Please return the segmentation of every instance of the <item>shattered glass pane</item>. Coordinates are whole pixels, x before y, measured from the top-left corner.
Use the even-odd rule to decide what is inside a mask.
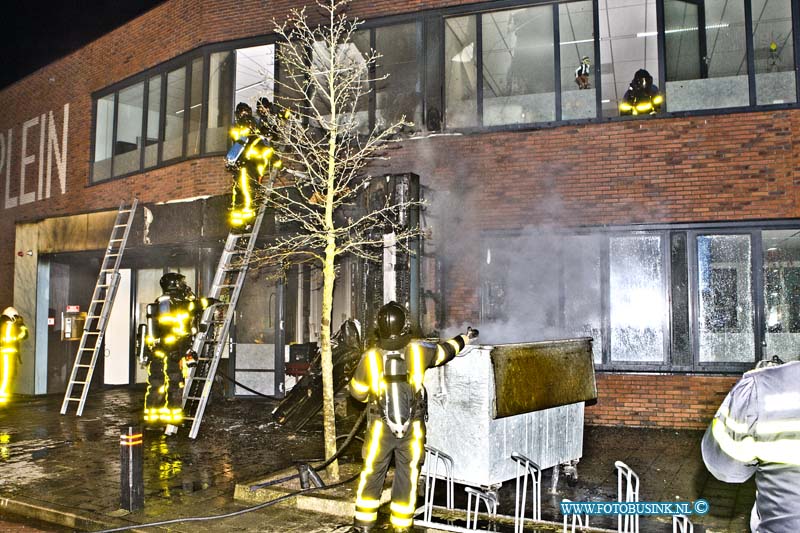
[[[702,235],[697,237],[698,282],[699,302],[697,325],[699,333],[699,362],[752,362],[754,358],[753,309],[751,293],[751,248],[749,235]]]
[[[445,19],[445,79],[446,119],[448,128],[478,126],[477,105],[476,17],[472,15]]]
[[[611,361],[646,362],[664,362],[664,329],[666,304],[664,300],[662,253],[661,248],[662,244],[660,235],[635,235],[637,236],[612,237],[609,244],[610,264],[610,297]]]
[[[769,359],[776,355],[784,361],[800,360],[800,230],[797,229],[762,231],[764,274],[764,305],[765,335],[766,347],[762,357]]]

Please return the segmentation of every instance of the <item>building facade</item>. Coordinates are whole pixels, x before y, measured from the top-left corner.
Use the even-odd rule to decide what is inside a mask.
[[[479,323],[484,343],[515,342],[572,336],[592,336],[600,400],[586,409],[589,424],[703,428],[732,384],[759,359],[776,355],[787,361],[800,358],[800,142],[798,5],[790,0],[649,0],[353,2],[348,13],[365,21],[351,45],[356,52],[372,48],[381,53],[371,94],[361,114],[365,127],[379,125],[405,115],[415,122],[380,174],[417,174],[428,207],[421,217],[430,234],[421,257],[420,295],[423,332]],[[16,391],[31,394],[63,391],[74,342],[61,340],[61,312],[68,305],[86,306],[116,206],[137,197],[146,209],[126,254],[123,312],[113,336],[121,347],[105,359],[105,383],[133,384],[143,379],[127,346],[144,307],[158,292],[157,280],[165,270],[182,270],[200,293],[208,284],[220,245],[230,179],[221,166],[234,104],[264,95],[280,99],[281,69],[270,21],[283,19],[295,2],[170,1],[0,92],[0,184],[3,188],[1,230],[10,237],[0,243],[0,302],[13,302],[33,326]],[[276,288],[255,275],[236,328],[242,360],[270,357]],[[318,311],[314,272],[298,270],[288,285],[288,341],[314,341]],[[628,116],[619,111],[635,73],[647,69],[664,100],[659,112]],[[353,268],[343,267],[334,324],[354,309]],[[266,369],[254,363],[236,374],[245,382]],[[576,82],[578,67],[589,64],[588,85]]]

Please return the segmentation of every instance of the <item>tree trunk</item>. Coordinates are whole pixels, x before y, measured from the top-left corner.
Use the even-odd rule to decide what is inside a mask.
[[[335,280],[334,257],[333,248],[330,244],[326,249],[325,259],[323,266],[323,281],[322,312],[320,334],[320,342],[323,391],[323,410],[325,457],[330,458],[336,453],[336,435],[334,401],[333,372],[331,341],[331,321],[333,297],[333,289]],[[334,482],[339,481],[339,472],[338,461],[333,461],[327,468],[329,479]]]

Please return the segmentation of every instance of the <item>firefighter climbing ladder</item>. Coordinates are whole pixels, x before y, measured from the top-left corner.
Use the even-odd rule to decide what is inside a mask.
[[[201,320],[200,332],[195,338],[192,348],[198,356],[196,365],[187,379],[184,389],[183,403],[184,419],[192,421],[189,438],[196,438],[209,397],[219,362],[226,347],[226,340],[235,311],[239,295],[244,284],[249,262],[264,214],[266,206],[262,203],[252,224],[244,233],[231,232],[227,238],[212,285],[209,297],[220,301],[206,308]],[[216,319],[220,314],[224,314],[224,318]]]
[[[81,338],[60,412],[66,415],[71,402],[77,402],[77,416],[81,416],[84,408],[96,364],[102,345],[107,323],[113,304],[119,282],[119,269],[123,253],[126,246],[138,202],[135,198],[129,208],[121,202],[111,233],[88,310]]]

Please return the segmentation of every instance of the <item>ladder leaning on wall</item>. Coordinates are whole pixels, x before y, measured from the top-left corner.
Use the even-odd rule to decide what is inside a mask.
[[[195,338],[192,348],[197,355],[197,364],[186,379],[183,398],[184,420],[191,421],[190,438],[196,438],[210,394],[219,362],[226,348],[226,341],[234,315],[239,295],[244,284],[250,260],[266,208],[262,202],[251,226],[243,232],[229,232],[208,296],[218,301],[205,310],[200,323],[200,331]]]
[[[81,416],[83,411],[98,358],[103,342],[104,335],[120,279],[119,270],[123,253],[126,246],[138,202],[135,198],[129,207],[121,201],[111,233],[88,310],[83,331],[60,412],[66,415],[71,402],[77,402],[77,416]]]

